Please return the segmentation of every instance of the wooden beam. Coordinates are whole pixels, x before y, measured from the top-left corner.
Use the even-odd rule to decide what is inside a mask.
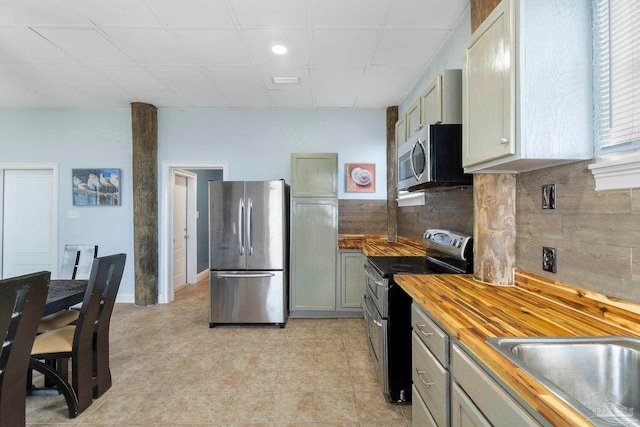
[[[135,102],[131,103],[133,156],[132,154],[133,172],[134,243],[135,273],[135,304],[141,306],[153,305],[158,303],[158,241],[157,164],[157,110],[155,106],[148,104]]]
[[[480,25],[495,8],[500,2],[500,0],[471,0],[471,28],[472,34]]]
[[[397,186],[397,147],[395,131],[395,125],[398,119],[398,106],[387,107],[386,114],[386,120],[387,160],[387,231],[388,239],[391,243],[397,241],[397,231],[398,227],[397,222],[398,213],[397,198],[398,193]]]

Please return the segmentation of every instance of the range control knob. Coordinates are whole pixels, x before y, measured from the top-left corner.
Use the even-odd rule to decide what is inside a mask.
[[[462,244],[462,241],[458,241],[457,243],[457,247],[460,248]]]
[[[429,239],[431,238],[431,233],[428,232],[424,234],[424,238],[428,240]]]
[[[451,243],[454,247],[458,245],[458,241],[457,239],[453,239]]]

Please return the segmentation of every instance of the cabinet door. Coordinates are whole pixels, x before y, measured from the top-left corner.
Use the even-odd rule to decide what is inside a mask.
[[[338,166],[336,153],[294,153],[292,156],[292,186],[291,184],[292,197],[337,197],[338,192],[337,175],[337,170]]]
[[[480,411],[459,387],[456,383],[453,383],[451,400],[452,420],[452,427],[491,427],[491,425]]]
[[[427,88],[420,97],[422,112],[422,122],[425,126],[442,122],[442,95],[441,88],[442,76],[440,74]]]
[[[409,108],[406,114],[407,120],[407,139],[411,138],[412,136],[422,128],[421,115],[420,99],[417,99]]]
[[[515,58],[511,58],[511,22],[509,0],[503,0],[472,36],[465,46],[463,74],[463,166],[469,166],[510,155],[515,153],[513,107],[514,97],[512,69]]]
[[[336,269],[337,247],[337,217],[338,207],[336,199],[305,198],[292,200],[291,261],[291,310],[311,310],[334,311],[336,307]]]
[[[361,251],[340,251],[340,274],[339,287],[338,310],[346,310],[361,309],[364,289],[364,265],[365,257]]]
[[[396,147],[399,147],[406,142],[407,138],[406,116],[402,116],[396,123],[395,128],[396,143]]]

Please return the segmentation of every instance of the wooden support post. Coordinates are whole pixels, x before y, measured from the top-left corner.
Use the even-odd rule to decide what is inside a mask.
[[[474,174],[474,279],[494,285],[509,286],[514,286],[514,269],[516,265],[516,254],[515,250],[516,230],[515,222],[516,182],[515,174]]]
[[[396,199],[398,194],[397,185],[397,147],[395,131],[395,125],[398,119],[398,106],[387,107],[386,114],[386,120],[387,160],[387,229],[388,241],[393,242],[397,241],[397,226],[398,208]]]
[[[157,167],[157,110],[155,106],[149,104],[134,102],[131,106],[132,121],[133,165],[133,192],[134,226],[135,282],[135,304],[141,306],[158,304],[158,214],[157,191],[158,180]]]

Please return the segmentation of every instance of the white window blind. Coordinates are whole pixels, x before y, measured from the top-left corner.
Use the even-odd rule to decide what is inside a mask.
[[[594,65],[596,93],[596,155],[599,156],[616,151],[625,150],[636,150],[640,148],[640,0],[594,0],[595,45],[594,54]]]

